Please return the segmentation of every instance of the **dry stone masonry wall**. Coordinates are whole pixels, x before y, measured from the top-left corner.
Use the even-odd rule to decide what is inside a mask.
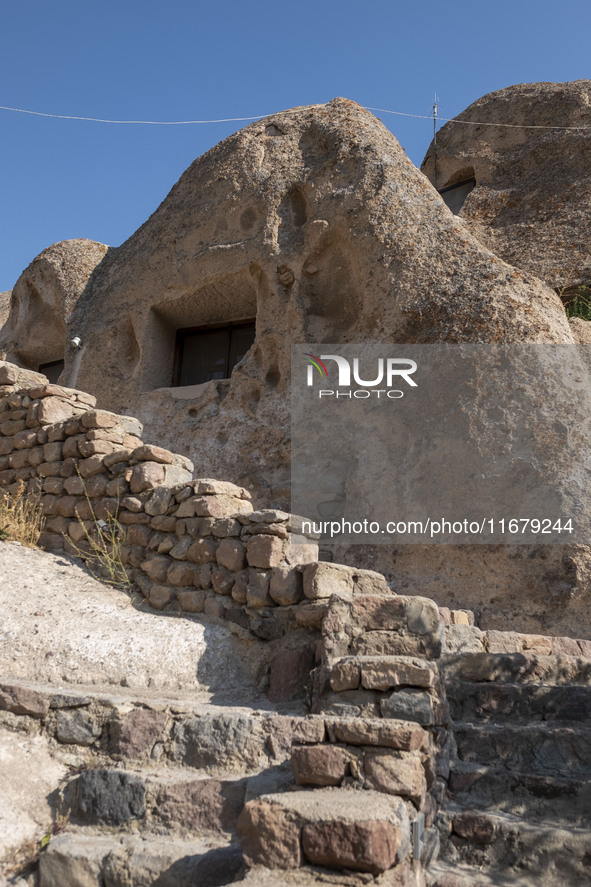
[[[315,541],[294,535],[295,522],[291,515],[275,509],[254,511],[248,490],[223,481],[193,478],[193,466],[188,459],[142,441],[142,425],[134,418],[96,409],[92,395],[48,383],[45,378],[0,361],[0,487],[10,494],[37,493],[45,518],[42,545],[90,557],[87,542],[109,522],[123,533],[122,557],[127,571],[151,606],[227,619],[265,640],[303,636],[307,643],[294,646],[289,638],[271,664],[268,691],[271,701],[288,700],[307,683],[312,713],[290,724],[288,745],[267,719],[253,721],[246,733],[261,736],[265,751],[248,765],[259,768],[269,754],[290,758],[292,791],[255,792],[235,809],[235,824],[246,863],[274,869],[312,865],[360,870],[376,875],[398,865],[407,877],[420,878],[421,866],[437,855],[436,813],[445,791],[448,711],[437,664],[445,639],[437,606],[427,598],[395,596],[380,573],[319,561]],[[51,704],[23,686],[3,685],[0,707],[16,715],[38,718],[59,741],[122,755],[119,719],[102,710],[55,714]],[[192,732],[204,726],[201,720],[174,727],[167,741],[169,716],[155,718],[138,708],[131,719],[150,719],[147,744],[140,743],[142,754],[159,742],[166,755],[193,748]],[[419,836],[411,848],[411,823],[420,823]],[[188,766],[210,766],[219,752],[208,762],[183,760]],[[72,804],[78,804],[81,787],[73,787]],[[141,808],[130,819],[146,816]]]

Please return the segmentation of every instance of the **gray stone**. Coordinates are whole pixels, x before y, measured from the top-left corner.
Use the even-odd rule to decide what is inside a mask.
[[[101,728],[89,713],[79,709],[72,711],[58,711],[56,723],[56,737],[59,742],[65,744],[72,744],[86,746],[92,745],[101,734]]]
[[[253,764],[257,761],[262,741],[254,735],[256,721],[252,718],[241,715],[218,715],[211,717],[199,717],[180,722],[175,725],[173,737],[173,758],[193,767],[225,766],[232,769],[238,769],[246,763]]]
[[[145,812],[145,786],[141,779],[122,771],[98,769],[92,769],[81,773],[75,784],[74,814],[83,822],[116,826],[132,820],[142,819]]]
[[[380,706],[383,716],[393,718],[416,722],[424,726],[433,724],[434,720],[432,698],[428,692],[417,690],[400,690],[391,694],[388,698],[381,701]]]

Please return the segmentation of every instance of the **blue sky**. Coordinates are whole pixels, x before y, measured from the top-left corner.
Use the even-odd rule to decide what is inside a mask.
[[[487,3],[462,0],[411,2],[304,0],[290,5],[266,0],[205,2],[184,0],[102,0],[94,3],[77,0],[1,0],[0,5],[0,105],[57,114],[120,119],[173,120],[252,116],[344,96],[365,105],[417,114],[429,114],[435,92],[439,95],[441,116],[452,117],[483,94],[518,82],[563,81],[590,77],[591,4],[586,0],[499,0]],[[192,160],[245,123],[161,127],[116,125],[49,119],[0,110],[1,227],[0,232],[0,291],[11,288],[23,269],[45,247],[64,238],[86,237],[114,245],[124,242],[155,209]],[[420,164],[432,136],[432,122],[382,114],[382,118],[416,164]]]

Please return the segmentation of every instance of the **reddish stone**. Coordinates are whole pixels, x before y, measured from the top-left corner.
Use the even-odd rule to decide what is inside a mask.
[[[246,864],[250,866],[263,865],[269,868],[288,869],[298,868],[301,864],[300,831],[298,824],[291,818],[288,811],[278,805],[269,803],[263,800],[254,800],[247,803],[239,817],[237,827]]]
[[[317,865],[340,869],[345,868],[379,874],[395,865],[397,853],[401,843],[400,829],[391,823],[383,821],[371,821],[352,823],[334,821],[305,824],[302,831],[302,844],[304,854],[310,863]]]
[[[111,740],[113,752],[126,757],[135,757],[146,751],[150,751],[154,744],[160,737],[167,724],[167,713],[141,709],[135,709],[111,724]]]
[[[283,557],[283,540],[276,536],[270,535],[258,535],[251,538],[247,544],[247,557],[249,565],[263,569],[268,569],[279,565]]]
[[[291,764],[296,784],[300,785],[339,786],[347,773],[348,767],[347,756],[341,747],[325,744],[312,746],[301,746],[293,748],[291,756]]]
[[[19,686],[2,685],[0,688],[0,709],[12,712],[21,715],[27,715],[36,718],[43,718],[47,713],[49,709],[49,701],[35,691]]]
[[[286,701],[304,693],[310,678],[310,673],[315,663],[315,652],[312,646],[294,648],[281,651],[273,658],[270,664],[270,681],[268,697],[272,702]]]

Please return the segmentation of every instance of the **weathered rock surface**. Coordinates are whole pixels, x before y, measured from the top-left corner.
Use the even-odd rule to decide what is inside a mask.
[[[39,364],[63,359],[66,352],[66,331],[67,319],[84,290],[93,271],[106,255],[108,247],[93,241],[82,239],[58,242],[49,247],[36,257],[22,274],[12,290],[8,316],[6,310],[6,294],[0,295],[0,358],[3,352],[10,361],[14,359],[32,369],[37,369]]]
[[[100,404],[111,409],[131,408],[141,418],[151,439],[190,456],[201,470],[243,483],[271,502],[282,504],[287,499],[289,346],[292,341],[331,342],[386,340],[392,342],[472,341],[477,342],[569,342],[573,340],[557,295],[492,255],[449,212],[380,121],[352,101],[337,99],[325,105],[293,109],[250,125],[195,161],[151,218],[123,246],[108,254],[76,308],[70,326],[71,335],[81,335],[84,345],[77,385],[98,395]],[[175,333],[180,328],[235,321],[256,317],[256,341],[230,378],[184,389],[171,389]]]
[[[520,84],[485,95],[456,117],[457,121],[478,121],[482,126],[448,122],[437,133],[437,189],[474,178],[477,186],[468,194],[459,216],[473,235],[497,255],[523,271],[541,278],[554,287],[571,287],[591,283],[590,241],[588,211],[591,195],[591,142],[588,135],[591,122],[591,80],[580,80],[573,82]],[[434,151],[432,144],[420,168],[434,183]]]
[[[8,319],[10,310],[10,306],[12,291],[7,291],[0,293],[0,331]]]
[[[158,617],[135,610],[128,596],[97,581],[67,556],[58,556],[0,541],[0,603],[3,615],[0,631],[0,675],[59,685],[93,685],[108,690],[127,688],[171,695],[193,692],[195,699],[207,700],[211,693],[244,692],[246,700],[254,690],[253,680],[259,671],[263,654],[256,639],[244,644],[220,626],[174,618]],[[68,722],[63,725],[65,742],[74,730],[84,730],[84,724]]]

